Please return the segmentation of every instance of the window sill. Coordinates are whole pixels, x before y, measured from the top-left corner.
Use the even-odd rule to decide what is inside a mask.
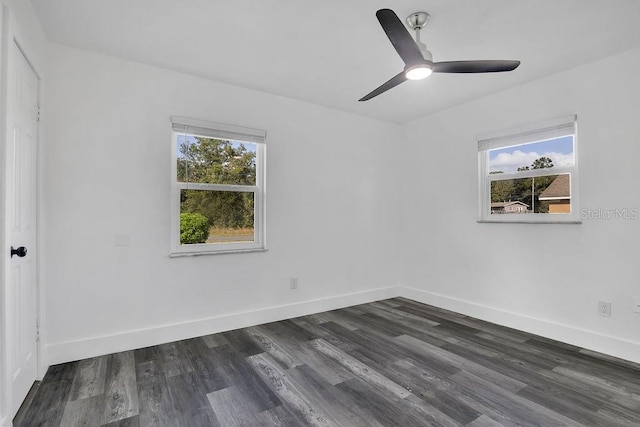
[[[489,223],[512,224],[582,224],[582,220],[551,221],[553,220],[540,220],[536,221],[532,220],[526,221],[528,220],[507,220],[509,221],[501,220],[477,220],[477,223]]]
[[[266,248],[248,248],[246,249],[231,249],[225,250],[207,251],[185,252],[173,252],[169,254],[169,258],[175,258],[197,256],[215,255],[230,254],[248,253],[255,252],[265,252],[269,250]]]

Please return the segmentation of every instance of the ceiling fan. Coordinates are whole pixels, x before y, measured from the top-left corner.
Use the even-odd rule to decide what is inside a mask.
[[[391,9],[382,9],[377,11],[376,16],[390,41],[405,64],[404,70],[358,101],[367,101],[408,80],[421,80],[435,72],[448,73],[483,73],[512,71],[520,65],[520,61],[512,60],[484,60],[462,61],[433,62],[432,54],[420,40],[420,30],[425,27],[430,18],[429,14],[425,12],[415,12],[407,17],[407,23],[415,32],[416,36],[414,40],[396,14]]]

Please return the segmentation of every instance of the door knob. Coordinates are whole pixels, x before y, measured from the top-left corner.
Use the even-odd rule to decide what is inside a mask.
[[[27,249],[23,246],[21,246],[16,249],[13,247],[11,247],[11,256],[12,258],[15,254],[16,255],[21,258],[27,255]]]

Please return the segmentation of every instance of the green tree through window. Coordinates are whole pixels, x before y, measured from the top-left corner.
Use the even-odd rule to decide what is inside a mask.
[[[256,152],[248,149],[247,144],[218,139],[198,137],[190,137],[179,143],[179,152],[177,160],[177,178],[179,182],[202,184],[221,184],[241,186],[252,186],[256,184]],[[254,222],[254,193],[238,191],[205,191],[194,189],[183,189],[180,193],[180,213],[197,213],[206,217],[212,230],[234,229],[239,230],[252,230]]]

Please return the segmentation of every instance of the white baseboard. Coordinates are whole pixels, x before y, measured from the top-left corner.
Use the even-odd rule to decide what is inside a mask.
[[[255,311],[243,312],[152,328],[127,331],[120,333],[66,342],[48,344],[44,346],[42,362],[44,368],[55,364],[144,347],[272,322],[399,296],[526,332],[552,339],[634,362],[640,363],[640,343],[609,336],[567,325],[557,323],[467,301],[407,287],[398,286],[342,295],[267,308]]]
[[[399,291],[397,287],[390,287],[360,292],[272,307],[255,311],[243,312],[145,329],[126,331],[119,333],[66,342],[48,344],[44,346],[42,362],[43,366],[47,366],[116,352],[129,350],[226,331],[322,312],[399,296]]]
[[[399,293],[404,297],[419,302],[431,305],[490,322],[555,340],[637,363],[640,363],[640,343],[616,337],[609,336],[563,324],[550,321],[475,303],[438,294],[407,287],[399,287]]]

